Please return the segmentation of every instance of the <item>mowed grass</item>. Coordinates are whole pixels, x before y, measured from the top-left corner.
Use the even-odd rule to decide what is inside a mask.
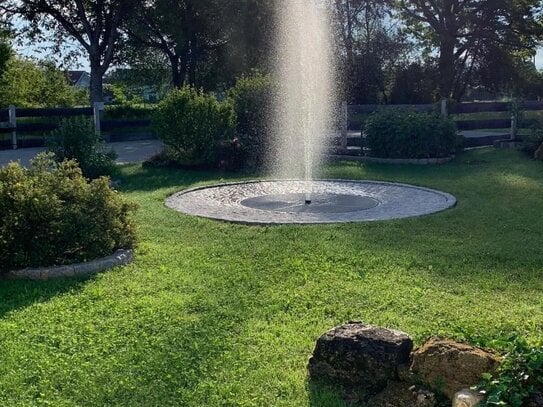
[[[417,343],[436,334],[498,348],[513,334],[537,343],[543,336],[543,164],[525,159],[516,152],[487,149],[468,152],[451,164],[435,167],[384,166],[341,163],[330,166],[324,176],[333,178],[389,180],[439,188],[458,197],[458,207],[439,214],[397,221],[341,225],[255,227],[229,224],[186,216],[165,208],[164,199],[173,192],[196,185],[225,181],[220,174],[144,169],[137,165],[122,168],[122,193],[141,206],[137,216],[141,241],[133,264],[83,281],[26,282],[0,281],[0,406],[342,406],[342,401],[332,390],[307,380],[306,365],[319,334],[350,319],[398,329],[411,333]]]

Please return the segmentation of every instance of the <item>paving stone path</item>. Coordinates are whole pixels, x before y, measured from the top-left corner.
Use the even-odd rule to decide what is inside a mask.
[[[162,150],[162,143],[158,140],[142,140],[140,141],[118,142],[106,144],[118,153],[117,164],[124,164],[144,161]],[[23,166],[28,166],[31,159],[41,152],[45,151],[45,148],[23,148],[15,150],[0,150],[0,167],[4,166],[10,162],[19,160]]]
[[[311,182],[299,181],[254,181],[246,183],[235,183],[194,189],[180,192],[169,197],[166,201],[166,206],[187,214],[238,223],[259,224],[289,224],[338,223],[385,220],[425,215],[445,210],[456,204],[456,199],[450,194],[430,189],[401,184],[369,181],[339,181],[332,180]],[[303,210],[303,196],[310,190],[314,195],[324,197],[318,204],[322,210]],[[369,206],[358,199],[361,204],[360,208],[345,207],[346,203],[335,206],[338,201],[345,202],[345,197],[365,197],[377,203]],[[267,199],[269,207],[254,205],[255,199],[262,200]]]

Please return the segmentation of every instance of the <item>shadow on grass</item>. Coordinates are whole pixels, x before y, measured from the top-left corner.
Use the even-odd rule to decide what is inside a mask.
[[[230,182],[241,179],[251,179],[258,178],[258,174],[253,174],[240,172],[202,171],[165,168],[155,168],[143,167],[141,164],[124,166],[121,170],[119,178],[121,182],[119,190],[123,192],[144,192],[153,191],[159,189],[166,189],[174,187],[186,188],[194,184],[214,181],[219,182]]]
[[[46,281],[7,280],[0,279],[0,318],[11,312],[27,307],[33,304],[46,302],[55,297],[67,293],[74,293],[80,291],[85,285],[89,278],[84,279],[80,278],[78,279],[62,279]]]
[[[306,385],[309,397],[309,407],[365,407],[366,405],[363,401],[363,395],[359,394],[353,390],[348,390],[322,380],[317,380],[309,377],[307,380]]]

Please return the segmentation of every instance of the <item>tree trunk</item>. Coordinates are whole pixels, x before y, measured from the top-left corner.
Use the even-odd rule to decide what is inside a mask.
[[[91,63],[90,86],[90,102],[92,107],[95,102],[104,102],[103,91],[103,70],[99,65],[98,67]]]
[[[451,98],[455,79],[455,60],[454,56],[455,44],[455,39],[444,33],[441,37],[439,61],[440,85],[440,94],[441,98]]]
[[[169,57],[170,61],[172,78],[172,83],[175,88],[182,88],[185,84],[186,80],[187,66],[187,57],[181,57],[177,55],[172,55]]]

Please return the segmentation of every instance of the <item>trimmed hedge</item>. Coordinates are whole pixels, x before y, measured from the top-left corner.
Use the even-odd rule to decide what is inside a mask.
[[[167,147],[168,157],[181,165],[189,167],[216,167],[218,164],[221,145],[232,139],[235,127],[236,117],[231,101],[220,102],[212,95],[191,87],[186,87],[171,92],[158,106],[153,115],[153,124],[159,137]]]
[[[437,114],[412,112],[390,111],[383,111],[371,115],[367,121],[365,128],[366,136],[366,145],[370,150],[370,155],[374,157],[402,159],[440,158],[451,156],[461,146],[461,139],[458,135],[454,122]]]
[[[270,142],[269,129],[271,112],[273,111],[273,83],[271,77],[267,75],[257,74],[253,74],[252,76],[242,77],[238,79],[235,86],[228,91],[228,97],[232,100],[237,117],[236,134],[240,152],[241,152],[240,165],[247,168],[253,169],[262,167],[265,161]]]
[[[86,179],[75,161],[54,162],[51,154],[40,154],[27,170],[17,163],[11,163],[0,170],[0,273],[30,267],[41,267],[81,262],[112,254],[116,249],[133,247],[135,240],[135,228],[131,218],[135,206],[127,201],[109,186],[109,179],[104,177],[91,181]]]

